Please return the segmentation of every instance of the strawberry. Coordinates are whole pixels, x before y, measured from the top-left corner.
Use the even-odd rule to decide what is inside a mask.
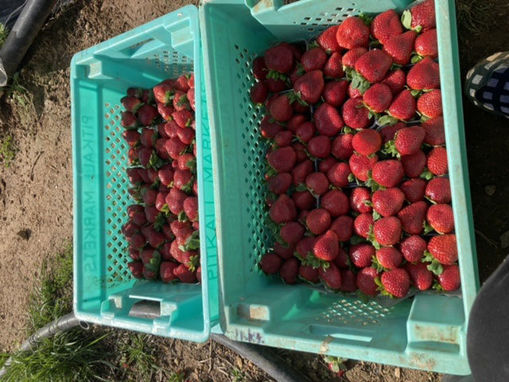
[[[159,220],[160,212],[155,206],[146,206],[145,209],[145,216],[147,221],[152,224]]]
[[[433,118],[438,117],[442,115],[442,104],[441,91],[437,89],[422,94],[419,98],[417,102],[417,110],[423,117],[428,118]]]
[[[140,261],[133,261],[128,263],[128,267],[133,277],[137,279],[141,279],[143,276],[143,263]]]
[[[278,93],[283,91],[288,88],[288,87],[287,83],[283,80],[281,79],[267,78],[264,82],[266,85],[269,91],[270,92],[274,93]]]
[[[127,96],[139,98],[141,99],[143,93],[143,89],[141,88],[128,88],[126,92],[127,94]]]
[[[270,103],[269,110],[270,115],[278,122],[284,122],[289,121],[293,114],[293,110],[289,98],[285,95],[278,96]],[[319,95],[322,92],[320,91]]]
[[[401,210],[397,215],[401,222],[402,227],[405,232],[412,235],[417,235],[422,233],[426,214],[428,206],[425,201],[419,201],[409,205]]]
[[[363,47],[359,47],[346,51],[342,58],[343,69],[348,72],[348,69],[353,69],[357,60],[367,52],[367,49]]]
[[[431,58],[427,57],[412,67],[409,71],[407,75],[407,84],[410,88],[415,90],[438,89],[440,86],[440,81],[439,64],[434,61]]]
[[[354,153],[349,160],[349,164],[352,174],[359,180],[363,182],[368,180],[369,176],[369,173],[377,162],[378,158],[376,155],[372,157],[368,157],[364,156]]]
[[[149,280],[154,280],[158,277],[157,272],[158,271],[150,269],[144,266],[143,267],[143,278]]]
[[[292,146],[296,153],[296,162],[299,163],[309,159],[306,150],[305,146],[301,143],[300,142],[296,142],[292,144]]]
[[[330,190],[322,196],[320,202],[321,208],[326,209],[333,218],[338,216],[347,214],[349,211],[349,202],[348,198],[342,191],[338,190]]]
[[[400,266],[403,259],[401,252],[395,248],[391,247],[382,247],[376,251],[376,259],[381,266],[386,269],[394,269]]]
[[[453,234],[446,234],[432,237],[428,243],[427,249],[435,259],[442,264],[447,265],[454,264],[457,260],[458,256],[458,252],[456,242],[456,236]]]
[[[272,205],[269,212],[271,218],[275,223],[279,224],[284,223],[295,220],[297,216],[297,212],[295,208],[295,204],[292,199],[285,194],[281,194],[278,198]]]
[[[132,112],[128,111],[123,111],[121,114],[121,124],[124,128],[129,129],[135,129],[137,126],[137,120],[135,116]]]
[[[351,245],[349,253],[350,261],[357,267],[362,268],[367,267],[371,265],[373,256],[375,256],[375,248],[370,244],[365,243],[361,244]]]
[[[265,82],[258,82],[253,85],[253,86],[250,91],[250,97],[251,101],[255,104],[261,104],[265,102],[267,98],[268,94],[268,90],[267,86]]]
[[[374,83],[381,82],[385,77],[392,64],[392,58],[383,51],[379,49],[375,49],[367,52],[357,60],[355,64],[355,68],[356,72],[360,74],[364,79],[370,83]],[[354,86],[358,88],[360,86]]]
[[[180,190],[176,188],[171,188],[167,196],[166,201],[167,204],[171,213],[175,215],[179,215],[183,210],[183,203],[187,196],[185,193]]]
[[[454,222],[453,211],[451,206],[447,204],[437,204],[429,207],[427,214],[427,220],[433,229],[439,233],[449,233],[454,230]]]
[[[352,134],[343,134],[336,137],[332,143],[331,150],[331,154],[335,157],[340,160],[348,160],[353,153],[353,148],[352,144],[353,136]]]
[[[426,165],[426,156],[422,150],[419,150],[413,154],[409,155],[405,155],[401,157],[401,162],[403,166],[405,175],[410,178],[414,178],[419,176],[423,172]]]
[[[308,255],[309,254],[313,252],[314,242],[315,244],[316,238],[314,237],[308,237],[306,236],[296,244],[296,256],[306,259]]]
[[[420,178],[413,178],[404,182],[400,185],[400,189],[402,190],[405,195],[406,200],[412,203],[423,200],[424,198],[424,192],[426,185],[426,181]]]
[[[259,263],[259,265],[263,272],[270,275],[270,274],[274,274],[278,273],[280,269],[282,264],[282,260],[277,254],[273,253],[266,253],[261,259]]]
[[[121,102],[123,106],[126,110],[127,111],[134,113],[143,105],[142,101],[138,98],[133,96],[126,96],[121,99]]]
[[[347,18],[338,26],[336,34],[336,39],[339,47],[346,49],[352,49],[358,47],[362,47],[367,48],[369,43],[369,39],[370,31],[368,26],[366,26],[362,19],[356,16],[352,16]]]
[[[337,256],[339,251],[339,245],[337,236],[334,231],[328,229],[325,233],[317,237],[313,247],[313,252],[315,256],[319,259],[326,261],[330,261],[334,260]]]
[[[371,200],[371,195],[370,191],[366,188],[362,187],[357,187],[353,189],[353,190],[350,196],[350,203],[352,210],[361,213],[372,213]]]
[[[405,197],[402,191],[398,188],[389,188],[384,190],[378,190],[373,193],[372,198],[373,209],[379,214],[384,217],[392,216],[397,214],[401,210]]]
[[[171,158],[168,153],[166,149],[166,142],[169,140],[166,138],[160,138],[156,140],[155,145],[156,154],[163,160],[168,162]]]
[[[335,265],[339,268],[344,269],[348,269],[350,266],[350,262],[348,253],[345,249],[340,246],[338,251],[338,255],[333,261]]]
[[[189,110],[190,108],[190,101],[187,96],[187,93],[185,93],[181,91],[176,91],[173,100],[173,108],[178,111],[186,109]]]
[[[274,139],[274,143],[279,147],[283,147],[291,145],[292,140],[293,138],[293,134],[291,131],[287,130],[282,130],[275,135]]]
[[[353,99],[358,98],[362,98],[364,89],[362,89],[362,90],[355,87],[353,83],[350,83],[348,90],[348,96]]]
[[[355,151],[360,154],[366,156],[373,154],[379,150],[382,143],[382,139],[379,133],[376,130],[369,129],[365,130],[362,130],[355,134],[352,141],[352,145]]]
[[[323,90],[323,94],[322,95],[326,102],[330,105],[339,108],[344,102],[346,98],[347,94],[348,85],[348,81],[344,80],[340,80],[338,81],[333,81],[327,82]]]
[[[319,171],[325,174],[335,165],[338,163],[333,157],[330,156],[325,159],[321,160],[318,165]]]
[[[268,69],[271,70],[282,73],[288,73],[293,68],[294,58],[293,52],[289,44],[282,43],[269,49],[265,52],[264,59],[265,64]]]
[[[168,211],[168,208],[165,200],[168,193],[167,191],[160,191],[157,195],[156,199],[155,206],[158,211]]]
[[[405,127],[407,126],[402,122],[397,122],[397,123],[393,125],[389,125],[382,127],[379,131],[383,139],[384,144],[394,139],[396,132]]]
[[[323,69],[324,76],[330,78],[340,78],[344,76],[343,66],[342,65],[342,57],[340,53],[334,52],[329,58],[326,63]]]
[[[401,69],[396,69],[396,70],[389,72],[384,79],[382,83],[388,86],[391,90],[393,96],[399,94],[404,88],[406,84],[406,76],[405,72]]]
[[[382,83],[378,83],[373,85],[364,93],[363,97],[363,101],[365,105],[371,112],[376,113],[381,113],[387,109],[390,105],[392,101],[392,92],[389,86]]]
[[[179,90],[183,92],[187,92],[188,89],[189,91],[189,81],[188,76],[187,74],[183,74],[179,76],[174,82],[175,89]]]
[[[400,161],[394,160],[385,160],[377,162],[373,165],[372,172],[372,178],[375,182],[384,187],[394,187],[400,183],[404,175],[403,167]]]
[[[346,101],[343,106],[342,111],[342,115],[344,123],[348,126],[357,130],[364,129],[368,127],[370,123],[370,115],[369,110],[364,107],[362,99],[358,98],[351,98]]]
[[[306,224],[309,230],[315,235],[319,235],[325,232],[330,226],[331,222],[331,218],[330,213],[326,210],[322,208],[318,208],[311,211],[308,215],[306,219]]]
[[[320,46],[328,53],[341,51],[339,46],[336,38],[337,30],[339,26],[335,25],[328,28],[318,36],[317,41]]]
[[[441,287],[444,291],[454,291],[460,288],[461,283],[459,267],[456,265],[448,265],[443,267],[443,272],[438,276],[438,280]]]
[[[359,271],[356,278],[356,284],[359,290],[366,295],[371,296],[376,296],[379,292],[375,281],[379,275],[377,271],[373,268],[371,266],[367,266]]]
[[[333,221],[330,227],[331,231],[335,232],[339,242],[348,242],[351,238],[353,234],[353,218],[344,214],[343,216],[340,216]]]
[[[435,146],[444,145],[445,143],[445,139],[444,122],[442,117],[435,118],[429,119],[421,123],[425,131],[425,136],[424,143]]]
[[[278,172],[288,172],[294,167],[296,160],[296,153],[292,147],[285,147],[274,150],[267,155],[267,160],[269,164],[272,168]]]
[[[265,61],[263,57],[258,57],[253,60],[252,67],[253,74],[256,79],[260,81],[262,81],[266,79],[266,77],[268,70],[265,64]]]
[[[362,213],[355,218],[354,223],[354,229],[355,233],[359,236],[367,239],[369,235],[373,228],[374,223],[372,214],[368,213]]]
[[[318,196],[324,194],[329,188],[329,182],[327,178],[324,173],[318,172],[313,172],[307,176],[305,182],[308,189],[313,195]]]
[[[393,216],[384,217],[376,221],[373,228],[374,236],[377,242],[382,245],[387,246],[393,245],[400,242],[401,234],[401,223],[399,219]]]
[[[436,29],[429,29],[418,36],[415,41],[415,50],[417,54],[421,57],[429,57],[435,60],[438,56],[438,51],[437,34]]]
[[[177,279],[178,278],[174,275],[174,271],[177,266],[178,266],[176,263],[168,261],[162,261],[160,265],[160,269],[159,271],[161,279],[164,283],[168,283]]]
[[[356,277],[354,273],[350,270],[348,269],[340,269],[341,277],[341,285],[340,290],[344,292],[354,292],[357,290],[356,281]]]
[[[165,242],[161,249],[160,250],[161,256],[163,260],[170,260],[172,259],[171,250],[171,244],[175,239],[175,238],[171,232],[170,230],[171,237],[170,241]],[[169,226],[167,225],[163,226],[169,228]],[[165,233],[165,237],[168,238],[168,237]]]
[[[427,185],[425,190],[425,194],[427,198],[437,203],[446,204],[451,202],[451,197],[450,182],[448,178],[438,177],[430,180]]]
[[[173,180],[174,172],[172,169],[171,165],[165,165],[158,170],[158,177],[162,185],[169,187],[171,184]]]
[[[433,174],[438,176],[447,174],[448,170],[448,165],[447,152],[444,147],[435,147],[428,153],[427,164],[429,171]]]
[[[168,138],[173,138],[177,137],[177,131],[179,127],[176,123],[175,121],[171,120],[163,124],[163,127],[164,131]]]
[[[334,263],[329,263],[329,265],[327,268],[321,267],[319,269],[319,276],[325,286],[331,289],[336,290],[340,289],[342,281],[341,278],[341,273]]]
[[[122,226],[122,233],[127,237],[129,237],[133,235],[138,232],[139,232],[139,226],[132,222],[128,221],[127,223]]]
[[[270,116],[266,115],[262,120],[261,122],[260,129],[262,137],[269,139],[274,137],[282,128],[282,126],[275,122],[271,122],[271,120]]]
[[[322,135],[329,136],[333,136],[337,134],[341,129],[345,125],[340,115],[336,109],[332,106],[326,103],[322,103],[316,110],[314,114],[315,124],[318,132]]]
[[[186,265],[182,264],[179,264],[174,270],[174,274],[181,282],[186,283],[193,283],[197,282],[196,273],[190,270]]]
[[[409,90],[403,90],[394,98],[389,108],[388,113],[392,118],[391,122],[395,122],[398,120],[405,121],[409,121],[414,117],[416,108],[416,102],[414,98]],[[384,118],[386,117],[382,117],[378,121],[380,125],[386,124]]]
[[[193,232],[189,222],[182,222],[177,220],[170,222],[170,228],[175,237],[180,238],[186,238],[190,236]]]
[[[176,111],[172,113],[172,117],[173,119],[179,127],[183,128],[188,127],[190,126],[194,118],[194,117],[190,111],[186,110],[179,110],[181,111]]]
[[[297,244],[302,238],[305,232],[305,228],[301,224],[297,222],[288,222],[281,227],[280,232],[281,237],[286,243],[291,244]]]
[[[127,240],[131,247],[136,248],[140,248],[144,247],[146,243],[146,239],[143,234],[137,233],[136,233],[131,236],[132,237],[127,237]]]
[[[398,268],[387,271],[383,273],[380,280],[383,287],[386,292],[391,295],[398,298],[402,298],[406,296],[409,290],[410,286],[410,277],[408,273],[404,268]]]
[[[432,285],[433,281],[433,273],[427,269],[427,265],[420,262],[414,264],[410,263],[406,264],[405,268],[409,275],[413,285],[419,290],[422,291],[430,289]]]
[[[294,114],[287,124],[287,129],[293,132],[296,132],[297,128],[302,124],[309,121],[308,117],[304,115],[300,114]]]
[[[128,168],[126,171],[127,175],[129,180],[132,185],[136,185],[142,183],[143,181],[143,179],[141,175],[140,174],[139,168]]]
[[[310,139],[307,146],[309,153],[312,157],[320,158],[322,159],[328,157],[330,153],[331,146],[331,142],[329,137],[323,135],[319,135]]]
[[[145,147],[141,147],[138,151],[138,159],[140,163],[143,167],[148,167],[152,165],[150,164],[156,160],[156,156],[152,149],[150,148]]]
[[[155,203],[157,195],[157,191],[153,189],[151,189],[146,186],[141,190],[141,196],[142,194],[143,201],[146,206],[153,206]]]
[[[153,87],[153,91],[154,97],[157,102],[162,104],[164,105],[168,104],[172,101],[175,91],[171,85],[165,82],[161,82],[161,83]]]
[[[153,124],[159,115],[157,110],[154,106],[145,104],[139,108],[136,114],[138,119],[138,122],[143,126],[149,126]]]
[[[165,121],[171,121],[173,118],[172,114],[176,111],[175,110],[173,107],[174,106],[167,106],[163,104],[159,103],[157,105],[157,111],[163,119]]]
[[[181,155],[176,159],[178,163],[177,168],[180,170],[187,170],[194,171],[196,168],[196,158],[193,154],[189,153],[185,153]]]
[[[384,44],[383,51],[389,55],[393,60],[396,64],[403,65],[407,65],[410,61],[411,57],[414,47],[414,43],[417,36],[417,33],[413,31],[407,31],[407,32],[389,37]]]
[[[192,173],[188,170],[181,170],[177,169],[174,173],[174,187],[185,192],[190,192],[193,182],[193,177]]]
[[[402,17],[402,23],[405,28],[414,30],[418,32],[422,30],[426,31],[436,26],[435,11],[434,0],[426,0],[422,2],[415,5],[409,10],[404,11]]]
[[[155,130],[148,128],[142,128],[141,133],[140,141],[142,145],[148,148],[152,148],[157,138],[157,134]]]
[[[292,284],[296,283],[298,274],[299,266],[299,261],[295,258],[290,258],[285,261],[281,267],[279,272],[281,277],[286,284]]]
[[[313,164],[314,163],[309,160],[305,160],[294,167],[292,171],[293,183],[293,184],[297,186],[304,183],[306,178],[309,174],[313,172],[314,169]]]
[[[346,187],[349,183],[348,179],[351,173],[350,168],[348,164],[344,162],[336,162],[327,172],[328,179],[332,185],[339,188]]]
[[[307,51],[303,54],[301,59],[301,63],[305,71],[309,72],[322,69],[326,62],[328,57],[324,50],[320,47],[316,47]]]
[[[377,15],[373,20],[371,24],[371,33],[374,38],[380,41],[380,43],[385,44],[390,37],[399,35],[403,33],[403,27],[400,21],[400,17],[396,11],[391,9]]]
[[[288,246],[284,245],[286,244],[281,244],[275,241],[274,246],[274,252],[280,257],[285,260],[290,258],[294,256],[295,246],[292,245]]]
[[[165,238],[163,234],[159,232],[158,232],[150,226],[148,227],[144,227],[145,229],[143,233],[146,239],[150,246],[154,247],[152,248],[157,248],[164,244],[165,240]]]
[[[287,192],[290,187],[292,182],[292,178],[291,174],[287,173],[279,173],[274,176],[270,177],[267,181],[270,192],[277,194],[283,194]]]
[[[129,218],[133,221],[133,223],[139,226],[144,225],[147,221],[145,215],[143,206],[139,205],[132,205],[127,208]]]
[[[303,265],[301,264],[299,268],[299,277],[305,281],[315,284],[319,282],[319,271],[318,269],[308,265]]]
[[[185,199],[183,203],[183,208],[186,215],[190,221],[194,221],[198,220],[198,201],[197,197],[194,197],[190,196]]]
[[[126,142],[130,147],[133,147],[137,145],[140,141],[140,134],[135,130],[127,130],[123,131],[122,136]]]
[[[317,103],[321,95],[324,88],[324,83],[323,74],[321,70],[312,70],[300,77],[294,84],[293,89],[300,97],[303,101],[309,104],[313,104]]]

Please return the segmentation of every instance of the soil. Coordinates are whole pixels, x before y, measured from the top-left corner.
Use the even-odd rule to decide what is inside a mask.
[[[26,57],[19,78],[19,84],[25,88],[11,94],[6,93],[0,101],[0,138],[12,136],[17,153],[9,167],[0,167],[0,296],[0,350],[11,350],[25,338],[26,306],[30,291],[37,280],[43,259],[52,258],[72,241],[72,181],[69,76],[69,65],[73,54],[84,49],[189,3],[196,5],[198,1],[172,0],[80,0],[51,18],[37,38]],[[502,248],[499,237],[509,229],[509,210],[505,207],[509,194],[509,169],[506,164],[506,154],[509,150],[509,131],[506,120],[481,111],[465,100],[464,105],[471,188],[476,234],[480,276],[483,281],[496,269],[505,256],[507,248]],[[469,26],[472,9],[463,7],[459,13],[461,41],[461,61],[463,74],[480,59],[501,50],[509,50],[506,28],[509,10],[504,0],[490,0],[491,6],[483,10],[486,23],[474,30]],[[173,349],[167,365],[176,369],[200,370],[199,380],[234,380],[232,376],[220,377],[221,372],[216,360],[227,359],[229,363],[245,372],[247,381],[270,380],[253,365],[214,343],[199,345],[170,340],[168,347]],[[367,381],[439,381],[439,375],[361,362],[352,362],[344,380],[359,382]],[[319,356],[284,352],[284,357],[290,364],[315,381],[333,380]],[[475,7],[476,1],[461,0],[458,5],[471,4]],[[226,373],[233,368],[224,366]]]

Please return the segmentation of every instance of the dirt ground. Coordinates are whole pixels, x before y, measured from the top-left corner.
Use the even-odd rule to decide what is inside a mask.
[[[69,76],[69,66],[72,54],[189,3],[197,5],[197,1],[173,0],[81,0],[51,19],[37,38],[25,59],[18,83],[27,90],[5,95],[0,102],[0,139],[11,135],[17,152],[9,168],[0,167],[0,296],[0,349],[10,350],[24,338],[26,318],[25,308],[30,291],[37,278],[42,260],[62,250],[72,239],[72,181]],[[505,207],[509,191],[509,169],[506,164],[506,154],[509,150],[509,127],[507,121],[478,110],[465,101],[465,116],[472,196],[480,274],[482,281],[489,276],[506,255],[507,248],[503,248],[499,237],[509,229],[509,210]],[[509,41],[506,34],[509,9],[503,0],[488,0],[491,6],[483,9],[485,22],[472,21],[472,9],[464,5],[481,7],[473,0],[462,0],[458,2],[461,33],[461,58],[463,74],[478,60],[497,51],[509,50]],[[438,381],[438,375],[360,362],[351,364],[346,376],[348,381],[409,381],[413,382]],[[294,366],[315,381],[330,380],[331,375],[324,371],[320,359],[312,355],[292,355],[286,352],[285,357]],[[193,368],[196,346],[173,340],[179,365]],[[252,365],[247,362],[244,368],[253,380],[268,380]],[[219,345],[199,345],[205,347],[214,346],[213,353],[224,352]]]

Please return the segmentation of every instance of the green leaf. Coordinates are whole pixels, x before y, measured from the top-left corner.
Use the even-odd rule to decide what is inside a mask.
[[[397,123],[398,121],[399,120],[395,118],[390,115],[387,114],[382,116],[377,120],[378,125],[380,126],[393,125]]]
[[[443,288],[438,281],[435,281],[435,282],[432,287],[432,289],[433,289],[439,292],[443,292],[444,290]]]
[[[177,220],[180,222],[184,222],[188,221],[188,220],[187,216],[183,210],[178,214]]]
[[[373,17],[363,13],[357,16],[363,21],[365,25],[370,26],[373,20]]]
[[[434,229],[427,221],[424,221],[423,225],[424,229],[424,235],[425,235],[435,230]]]
[[[420,178],[427,180],[430,180],[435,176],[427,169],[421,173]]]
[[[434,258],[429,251],[425,250],[423,254],[423,258],[421,260],[422,263],[431,262],[435,260]]]
[[[414,54],[411,59],[411,63],[413,64],[417,64],[419,62],[424,59],[424,57],[417,54]]]
[[[382,216],[375,210],[373,210],[373,217],[374,221],[376,221],[382,218]]]
[[[186,165],[193,173],[196,169],[196,159],[193,159],[186,162]]]
[[[156,218],[156,219],[154,223],[154,229],[159,232],[160,232],[162,228],[166,223],[167,225],[165,214],[163,213],[159,213]],[[167,208],[168,208],[166,204],[165,206]]]
[[[355,180],[355,178],[353,174],[351,172],[348,176],[347,180],[350,182],[356,181]]]
[[[187,261],[186,265],[190,271],[194,272],[199,264],[199,256],[197,255],[195,255],[190,257],[188,263]]]
[[[373,204],[371,200],[367,199],[363,202],[364,205],[369,207],[373,207]]]
[[[422,94],[422,90],[416,89],[414,89],[410,91],[411,95],[414,97],[418,97]]]
[[[386,142],[384,146],[383,145],[382,153],[389,155],[393,157],[399,158],[400,157],[400,153],[397,150],[395,146],[395,141],[393,140],[388,140],[390,141]]]
[[[308,50],[315,48],[320,47],[317,41],[316,40],[308,44]]]
[[[302,184],[296,185],[298,186],[294,189],[298,192],[308,191],[306,190],[308,190],[306,185],[301,183]]]
[[[357,131],[354,129],[345,125],[343,128],[343,133],[346,134],[355,134]]]
[[[430,263],[427,267],[427,269],[436,275],[441,275],[443,272],[443,267],[438,261],[434,260],[434,261]]]
[[[381,281],[380,277],[376,277],[374,280],[375,284],[380,288],[382,288],[379,290],[383,290],[385,289]]]
[[[410,10],[405,10],[402,14],[401,18],[401,22],[402,24],[405,28],[410,30],[411,28],[412,16]]]

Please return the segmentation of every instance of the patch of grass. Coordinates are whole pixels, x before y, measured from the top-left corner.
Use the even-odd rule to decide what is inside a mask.
[[[8,30],[4,24],[0,23],[0,48],[1,48],[7,38],[9,32],[8,31]]]
[[[244,381],[246,377],[244,373],[240,370],[236,368],[235,367],[232,371],[232,381],[235,382],[242,382]]]
[[[151,380],[154,375],[162,370],[157,363],[157,348],[151,341],[151,336],[142,334],[125,332],[125,334],[120,336],[117,340],[115,346],[116,347],[115,352],[121,356],[119,362],[123,370],[123,377],[141,378],[144,380]]]
[[[12,136],[9,135],[0,140],[0,162],[3,163],[4,167],[9,167],[11,163],[15,156],[16,150],[14,146],[13,140]]]

